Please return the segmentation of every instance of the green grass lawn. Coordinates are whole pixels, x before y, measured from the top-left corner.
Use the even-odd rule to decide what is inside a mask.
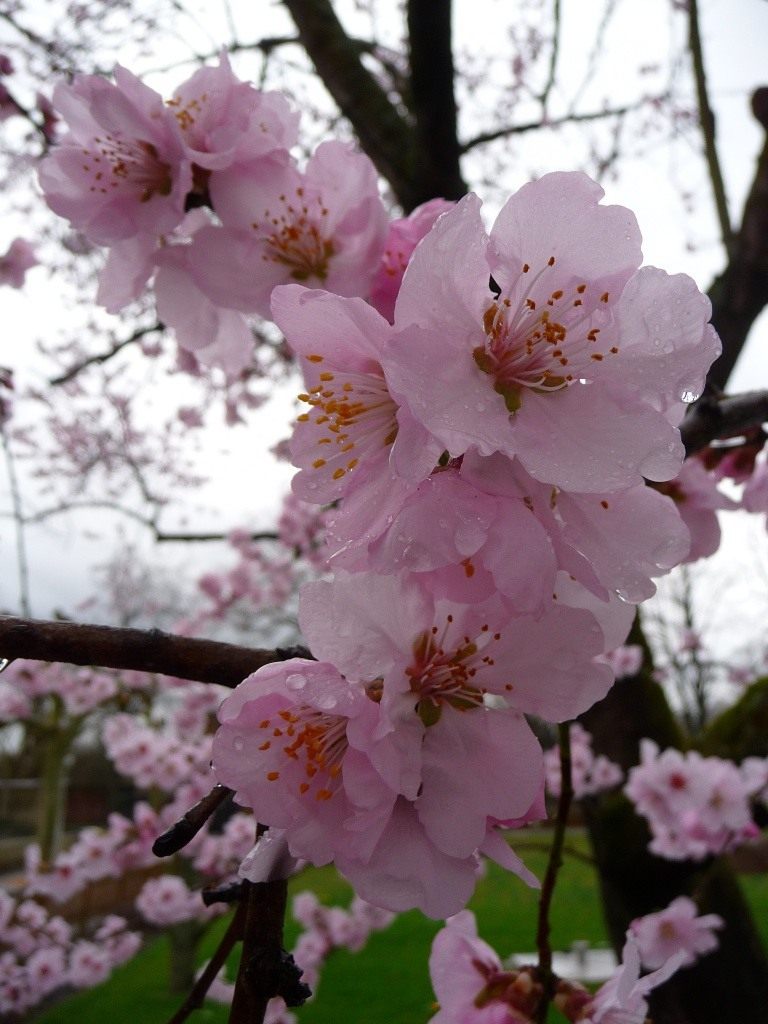
[[[353,954],[343,950],[334,954],[323,969],[317,998],[296,1012],[302,1024],[425,1024],[431,1014],[433,998],[426,965],[432,938],[441,925],[414,911],[400,916],[388,930],[373,935],[363,951]],[[135,959],[114,974],[106,984],[68,999],[37,1019],[42,1024],[164,1024],[181,1003],[181,998],[167,993],[168,940],[160,939],[147,946]],[[503,955],[533,950],[537,895],[514,877],[491,864],[469,907],[477,914],[480,934]],[[555,949],[567,949],[574,940],[587,939],[592,946],[606,943],[593,870],[583,861],[568,857],[560,875],[552,916],[552,942]],[[332,869],[311,869],[292,882],[291,890],[313,889],[324,903],[348,904],[352,892]],[[768,877],[752,875],[743,880],[765,943],[768,947]],[[228,1009],[209,1003],[190,1017],[191,1024],[225,1024]],[[227,923],[218,920],[202,944],[201,961],[209,957]],[[522,851],[529,867],[542,877],[547,860],[544,851]],[[292,920],[288,923],[286,938],[289,949],[299,930]],[[584,837],[574,832],[568,842],[583,851],[587,848]]]

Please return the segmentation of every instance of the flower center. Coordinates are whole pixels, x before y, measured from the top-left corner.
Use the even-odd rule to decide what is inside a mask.
[[[464,636],[459,644],[448,644],[446,639],[453,622],[453,615],[447,615],[445,628],[440,636],[438,626],[433,626],[430,631],[419,634],[413,642],[413,662],[406,670],[412,692],[417,695],[416,712],[426,727],[436,724],[446,704],[462,712],[484,706],[485,688],[476,685],[475,678],[481,668],[495,664],[493,658],[481,652],[491,643],[500,639],[501,633],[491,634],[488,625],[483,625],[477,637]]]
[[[253,222],[252,227],[264,233],[265,250],[261,259],[284,265],[289,268],[291,278],[297,281],[305,281],[313,277],[325,282],[328,272],[329,262],[335,254],[335,247],[322,220],[328,216],[328,210],[324,205],[320,196],[316,196],[316,209],[311,209],[303,187],[296,187],[294,200],[282,193],[279,197],[280,206],[277,212],[265,210],[263,222]]]
[[[270,750],[275,742],[283,748],[281,752],[292,762],[298,762],[303,769],[298,788],[300,796],[309,795],[320,801],[330,800],[338,788],[344,754],[348,746],[346,735],[347,719],[342,716],[327,714],[303,705],[295,709],[285,709],[278,712],[277,720],[264,718],[258,726],[267,736],[258,749],[262,751]],[[280,770],[271,770],[266,772],[267,781],[276,781],[280,776]]]
[[[600,363],[608,353],[614,355],[620,350],[615,346],[602,350],[598,338],[601,329],[593,325],[598,309],[607,307],[611,295],[604,291],[597,301],[588,295],[588,284],[581,283],[565,288],[556,288],[545,298],[534,299],[531,294],[546,295],[539,285],[556,264],[552,255],[543,269],[529,280],[530,266],[524,263],[521,275],[512,291],[514,298],[500,297],[487,308],[483,317],[483,328],[488,340],[473,350],[473,358],[479,369],[493,377],[495,390],[503,397],[508,411],[514,414],[521,407],[524,388],[539,394],[547,394],[562,390],[579,380],[589,380],[594,374],[594,365]]]
[[[334,480],[338,480],[356,468],[362,457],[378,453],[393,444],[397,433],[396,406],[388,391],[383,377],[373,373],[355,373],[324,371],[319,374],[318,382],[299,395],[299,400],[308,404],[312,411],[298,416],[299,423],[310,423],[319,430],[316,442],[318,456],[312,463],[313,469],[322,470]],[[315,363],[323,362],[323,356],[309,355],[308,360]]]
[[[140,202],[147,202],[155,195],[168,196],[172,190],[172,173],[170,165],[159,159],[156,147],[151,143],[141,140],[124,140],[110,136],[94,138],[94,142],[98,148],[98,154],[84,149],[84,154],[91,162],[83,164],[83,171],[92,174],[93,182],[89,191],[107,194],[109,190],[127,186],[140,192]],[[104,159],[110,165],[108,170],[101,166]]]

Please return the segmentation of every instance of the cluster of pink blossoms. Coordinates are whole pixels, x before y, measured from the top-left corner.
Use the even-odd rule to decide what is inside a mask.
[[[134,956],[141,943],[141,935],[127,930],[126,920],[115,915],[105,918],[89,936],[77,935],[72,926],[59,916],[52,916],[37,902],[27,899],[16,900],[0,888],[0,1015],[12,1017],[26,1013],[55,991],[66,987],[87,988],[103,982],[115,967]]]
[[[416,905],[436,917],[462,907],[473,887],[478,853],[494,857],[525,876],[498,831],[541,815],[542,755],[523,715],[562,721],[574,717],[606,694],[613,676],[602,656],[623,642],[635,603],[654,592],[652,579],[687,556],[691,539],[673,500],[645,486],[644,477],[665,481],[677,475],[683,455],[676,426],[720,347],[707,321],[708,304],[689,279],[640,266],[639,233],[629,211],[599,205],[600,189],[581,174],[553,174],[525,187],[509,200],[487,236],[474,195],[443,213],[411,254],[390,323],[366,302],[296,285],[275,288],[271,310],[305,372],[305,390],[291,449],[298,472],[293,491],[306,502],[338,504],[328,515],[327,554],[336,578],[306,585],[300,597],[299,625],[318,662],[294,661],[258,671],[224,703],[214,747],[215,771],[264,822],[283,834],[293,855],[319,864],[332,860],[366,899],[397,910]]]
[[[687,859],[698,860],[730,850],[757,836],[759,832],[750,812],[750,800],[763,794],[767,778],[765,762],[755,758],[748,759],[742,770],[732,762],[715,757],[704,757],[695,751],[684,753],[672,748],[661,752],[653,741],[646,739],[641,742],[641,763],[631,769],[624,792],[634,804],[636,811],[647,819],[652,835],[650,850],[658,856],[675,860]]]
[[[692,536],[672,498],[645,485],[677,477],[684,454],[677,426],[719,350],[706,299],[688,277],[641,266],[640,233],[631,212],[600,204],[602,189],[581,173],[551,173],[513,194],[487,233],[476,195],[451,205],[438,199],[389,227],[371,162],[344,143],[324,142],[300,170],[290,153],[297,122],[282,98],[237,81],[224,59],[195,73],[167,103],[122,68],[114,84],[90,76],[58,88],[53,99],[71,131],[43,165],[40,179],[50,205],[94,241],[110,247],[100,298],[114,311],[139,294],[153,275],[159,314],[195,358],[236,372],[250,356],[249,316],[272,316],[300,364],[306,386],[291,446],[297,497],[315,506],[329,505],[325,553],[336,577],[303,587],[299,623],[315,658],[269,666],[245,681],[223,705],[213,751],[216,774],[297,859],[336,864],[366,901],[397,911],[416,906],[435,918],[452,914],[466,904],[483,854],[535,882],[499,832],[543,816],[543,754],[524,716],[568,721],[605,695],[614,676],[601,656],[623,643],[635,604],[654,593],[653,579],[688,556]]]
[[[456,911],[472,889],[478,853],[500,858],[520,874],[497,830],[540,816],[544,764],[524,714],[560,721],[574,717],[606,693],[613,675],[599,657],[623,641],[634,603],[653,593],[652,578],[686,557],[691,539],[673,501],[644,485],[643,477],[664,481],[678,474],[683,454],[676,429],[687,395],[698,392],[719,344],[707,322],[708,304],[689,279],[640,266],[639,234],[629,211],[599,205],[601,190],[581,174],[553,174],[525,187],[509,200],[487,236],[474,195],[443,213],[413,252],[397,296],[392,325],[364,301],[289,284],[273,291],[272,313],[303,366],[306,388],[292,445],[297,495],[316,504],[339,502],[329,517],[327,555],[337,574],[333,581],[306,585],[299,600],[301,629],[319,663],[294,662],[261,670],[224,703],[214,749],[215,771],[264,822],[283,832],[293,855],[321,864],[332,859],[365,898],[397,910],[416,905],[436,917]]]
[[[385,314],[390,310],[409,252],[447,204],[439,200],[394,226],[391,238],[372,161],[343,142],[321,143],[302,170],[290,151],[296,142],[299,117],[280,93],[261,91],[234,76],[225,54],[217,66],[198,69],[167,101],[121,66],[116,69],[114,84],[99,76],[77,76],[71,84],[58,84],[53,105],[69,129],[40,169],[40,182],[48,204],[93,243],[110,248],[101,276],[98,299],[111,312],[117,312],[153,285],[159,318],[174,332],[183,352],[183,366],[193,372],[198,364],[221,366],[232,379],[251,362],[254,345],[252,317],[270,317],[270,295],[275,285],[294,280],[328,287],[338,294],[370,297]]]

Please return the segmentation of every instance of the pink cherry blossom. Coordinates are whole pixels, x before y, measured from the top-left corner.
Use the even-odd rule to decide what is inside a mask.
[[[71,85],[59,84],[54,91],[54,105],[69,125],[69,132],[40,167],[40,183],[50,207],[95,243],[108,245],[146,233],[154,236],[173,229],[184,216],[184,200],[192,185],[191,163],[185,155],[177,123],[160,96],[121,66],[114,72],[115,84],[97,76],[77,76]]]
[[[478,936],[474,915],[470,911],[464,910],[450,918],[434,939],[429,961],[430,976],[440,1009],[430,1020],[430,1024],[528,1024],[533,1020],[541,990],[540,986],[532,984],[529,971],[505,970],[496,952]]]
[[[26,272],[39,263],[33,247],[26,239],[16,238],[11,244],[4,255],[0,256],[0,285],[8,285],[14,288],[23,288]]]
[[[441,453],[425,432],[405,410],[399,410],[389,394],[380,361],[391,330],[385,320],[362,300],[341,298],[321,290],[311,290],[295,285],[276,289],[272,303],[273,317],[300,359],[307,389],[300,397],[310,410],[300,414],[291,447],[294,462],[301,469],[292,486],[300,498],[316,503],[331,501],[385,470],[389,458],[397,462],[400,451],[420,450],[416,460],[424,476],[434,467]]]
[[[614,974],[597,992],[584,1008],[581,1014],[573,1019],[583,1024],[645,1024],[648,1008],[646,997],[648,993],[662,984],[676,972],[684,961],[684,953],[676,952],[657,970],[641,978],[640,973],[641,960],[636,940],[628,931],[622,954],[622,961]]]
[[[669,859],[688,859],[697,860],[732,849],[756,835],[758,831],[750,814],[746,784],[735,764],[715,757],[703,757],[693,750],[685,754],[671,748],[660,753],[656,744],[646,739],[641,742],[641,763],[630,770],[625,792],[635,805],[637,812],[647,818],[652,835],[650,851]]]
[[[429,201],[417,207],[406,217],[395,220],[390,223],[384,246],[384,251],[371,289],[370,302],[391,324],[394,318],[395,303],[407,265],[416,246],[432,227],[439,216],[454,207],[455,203],[438,198]]]
[[[636,644],[619,646],[606,654],[605,658],[613,670],[617,680],[623,678],[637,675],[641,670],[643,659],[643,650],[641,646]]]
[[[135,901],[136,908],[149,923],[158,926],[164,926],[178,923],[203,916],[200,894],[192,892],[181,877],[167,874],[158,878],[150,879],[145,883]]]
[[[234,378],[252,362],[255,347],[254,336],[246,317],[239,311],[218,306],[210,300],[193,279],[190,264],[191,245],[172,245],[159,250],[155,261],[158,267],[154,283],[158,318],[172,330],[180,347],[192,353],[202,365],[221,367],[229,378]],[[191,235],[194,244],[195,231]],[[201,226],[198,231],[207,230]]]
[[[690,562],[712,555],[719,548],[721,532],[717,516],[717,510],[729,510],[737,508],[737,503],[717,488],[717,477],[706,470],[700,459],[694,457],[686,460],[676,478],[669,482],[654,485],[657,490],[671,498],[690,534],[691,541],[689,554],[679,561]]]
[[[674,426],[683,414],[683,395],[699,392],[705,371],[720,349],[715,334],[706,324],[710,306],[689,278],[668,276],[651,268],[636,273],[640,261],[639,234],[632,214],[623,208],[598,206],[602,190],[582,174],[551,174],[523,187],[503,208],[489,238],[482,228],[477,197],[470,196],[440,218],[413,255],[397,300],[394,337],[385,366],[390,388],[455,458],[475,446],[482,455],[517,455],[529,473],[540,481],[583,492],[604,492],[638,484],[643,476],[666,480],[677,473],[684,453]]]
[[[227,168],[235,163],[253,160],[278,150],[287,151],[296,143],[299,114],[291,109],[285,96],[279,93],[261,92],[248,83],[240,80],[233,73],[226,53],[221,52],[218,67],[202,67],[176,90],[167,105],[176,119],[187,154],[197,168],[213,172]]]
[[[571,777],[575,798],[580,799],[613,788],[623,781],[624,777],[620,767],[603,755],[595,756],[592,750],[591,735],[578,723],[572,723],[570,727],[571,749]],[[559,748],[554,746],[545,752],[544,757],[548,792],[555,797],[559,796],[561,787],[561,765]]]
[[[190,250],[190,266],[197,284],[216,305],[269,317],[271,291],[279,284],[296,281],[346,296],[367,296],[384,242],[386,214],[378,194],[377,175],[369,159],[344,143],[332,141],[318,145],[303,174],[281,156],[273,154],[251,163],[239,165],[214,175],[209,183],[214,207],[224,226],[206,228],[198,233]]]
[[[350,687],[331,665],[294,659],[282,664],[266,666],[248,679],[224,702],[220,711],[221,726],[214,740],[213,754],[215,777],[236,790],[238,802],[258,809],[259,821],[286,832],[292,854],[322,865],[333,859],[339,847],[364,858],[374,845],[391,812],[396,795],[375,772],[359,746],[365,749],[378,719],[378,706],[360,689]]]
[[[681,966],[691,965],[701,956],[717,948],[718,942],[714,932],[724,926],[724,920],[717,914],[697,915],[697,906],[689,897],[682,896],[674,900],[663,910],[634,920],[630,926],[630,932],[636,940],[642,963],[648,969],[659,968],[678,952],[682,952],[685,958],[681,960]]]

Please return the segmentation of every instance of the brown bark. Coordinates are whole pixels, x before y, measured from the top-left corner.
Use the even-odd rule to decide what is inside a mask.
[[[160,673],[192,681],[212,683],[233,687],[262,666],[294,655],[294,650],[253,649],[215,641],[170,635],[157,630],[143,630],[60,622],[29,620],[14,617],[0,616],[0,660],[26,659]]]
[[[388,94],[361,61],[360,45],[347,35],[329,0],[283,0],[297,27],[299,37],[328,92],[350,122],[361,145],[390,186],[405,212],[434,197],[459,199],[467,190],[459,169],[460,148],[457,137],[450,34],[451,10],[450,0],[410,0],[408,7],[410,72],[410,94],[406,97]]]
[[[730,258],[723,272],[712,284],[709,294],[713,306],[712,321],[722,340],[723,352],[710,371],[709,386],[713,389],[724,389],[753,324],[768,302],[768,139],[758,159],[752,186],[744,206],[741,225],[733,239]],[[760,124],[768,131],[768,86],[756,90],[752,100],[752,110]]]

